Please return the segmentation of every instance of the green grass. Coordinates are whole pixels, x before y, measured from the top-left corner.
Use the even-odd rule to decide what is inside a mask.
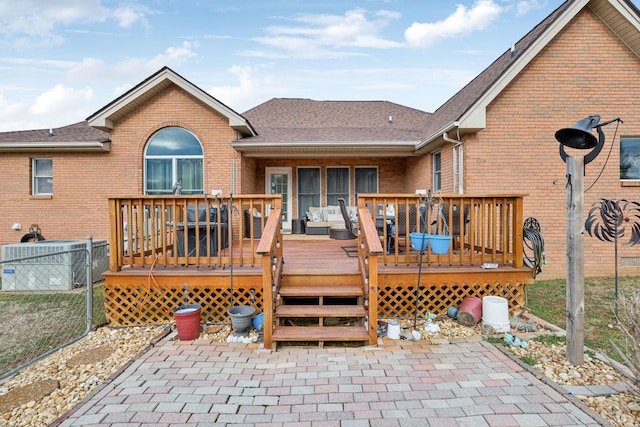
[[[520,358],[523,362],[530,366],[535,366],[537,362],[536,362],[534,358],[530,356],[524,356]]]
[[[71,292],[23,293],[0,293],[0,333],[3,345],[0,349],[0,375],[5,373],[55,348],[83,335],[86,330],[86,293],[84,289]],[[104,306],[104,285],[93,288],[93,326],[101,325],[106,323],[106,314]]]
[[[585,346],[604,354],[615,360],[620,361],[619,357],[609,342],[610,339],[623,348],[624,344],[622,334],[616,327],[616,321],[614,313],[615,303],[615,278],[586,278],[584,285],[584,338]],[[533,285],[527,286],[527,306],[534,315],[563,329],[566,329],[566,280],[551,280],[549,281],[538,281]],[[619,278],[618,291],[629,294],[640,289],[640,276],[631,276]]]
[[[564,336],[548,335],[542,335],[533,339],[533,341],[539,342],[548,345],[562,345],[566,344],[566,339]]]

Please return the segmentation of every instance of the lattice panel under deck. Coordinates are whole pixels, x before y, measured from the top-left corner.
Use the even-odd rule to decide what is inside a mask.
[[[174,319],[173,313],[176,308],[183,304],[200,304],[202,308],[201,315],[202,322],[229,323],[230,319],[227,312],[232,305],[250,305],[255,307],[258,313],[262,311],[262,289],[255,289],[252,300],[250,289],[233,289],[233,302],[229,301],[230,289],[216,289],[192,286],[188,288],[188,298],[185,302],[182,287],[160,288],[128,288],[108,286],[104,290],[106,314],[109,324],[116,326],[127,326],[145,324],[157,324],[168,323]]]
[[[422,317],[428,312],[443,316],[450,306],[459,307],[465,297],[470,295],[481,298],[487,295],[499,296],[508,300],[510,311],[515,311],[524,307],[525,303],[525,286],[519,283],[511,284],[505,284],[497,283],[447,284],[432,284],[420,285],[420,291],[418,297],[418,316]],[[416,286],[401,287],[387,286],[379,290],[378,306],[379,310],[378,317],[407,317],[412,318],[415,314]]]

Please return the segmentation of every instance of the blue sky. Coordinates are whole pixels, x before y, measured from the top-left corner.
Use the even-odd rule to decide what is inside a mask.
[[[122,1],[98,0],[0,0],[0,131],[58,127],[81,121],[162,67],[167,66],[240,113],[274,97],[310,98],[317,100],[385,100],[432,112],[561,4],[561,0],[296,0],[158,0]]]

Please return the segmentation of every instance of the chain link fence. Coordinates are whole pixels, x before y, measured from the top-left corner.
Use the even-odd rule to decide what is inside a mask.
[[[85,240],[57,240],[15,244],[2,246],[0,296],[0,379],[5,378],[37,360],[83,337],[95,325],[105,322],[102,286],[102,273],[108,269],[108,245],[106,241],[94,241],[90,238]]]

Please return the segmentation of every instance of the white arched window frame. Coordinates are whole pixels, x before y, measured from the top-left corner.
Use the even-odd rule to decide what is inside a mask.
[[[163,195],[172,194],[174,185],[177,181],[181,181],[182,189],[181,194],[204,194],[203,150],[201,143],[195,135],[187,130],[179,127],[168,127],[160,130],[150,137],[145,149],[144,158],[145,195]]]

